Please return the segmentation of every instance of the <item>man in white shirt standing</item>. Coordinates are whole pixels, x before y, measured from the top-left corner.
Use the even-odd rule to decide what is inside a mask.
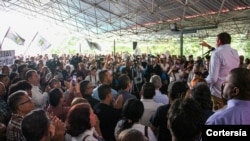
[[[30,70],[26,72],[25,77],[29,84],[30,83],[32,86],[32,90],[31,88],[32,96],[32,100],[33,100],[35,104],[35,108],[45,108],[47,106],[48,96],[48,91],[47,87],[45,92],[42,92],[39,87],[40,83],[40,78],[37,72],[38,71],[32,70]]]
[[[149,125],[150,122],[149,121],[152,115],[156,112],[157,108],[161,106],[162,105],[163,105],[162,103],[158,103],[153,100],[153,98],[155,95],[155,88],[153,84],[151,83],[145,83],[142,87],[142,96],[141,100],[144,106],[144,112],[142,117],[141,118],[140,123],[144,125]]]
[[[221,33],[217,35],[216,49],[213,49],[210,45],[203,41],[200,45],[208,47],[211,51],[214,50],[212,53],[209,68],[209,74],[206,79],[211,91],[213,104],[213,110],[217,110],[223,107],[224,105],[223,98],[222,100],[221,93],[221,87],[227,75],[233,69],[238,67],[240,62],[239,60],[239,56],[237,50],[231,48],[230,44],[231,42],[231,35],[225,32]]]
[[[155,87],[155,96],[153,98],[154,101],[158,103],[167,104],[169,103],[169,99],[167,95],[166,94],[162,94],[160,90],[159,90],[162,86],[162,84],[160,76],[156,75],[152,75],[154,76],[151,76],[150,81]]]

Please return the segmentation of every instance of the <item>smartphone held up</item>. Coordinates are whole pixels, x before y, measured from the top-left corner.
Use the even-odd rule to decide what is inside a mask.
[[[77,76],[75,75],[73,75],[72,78],[72,85],[75,86],[77,80]]]

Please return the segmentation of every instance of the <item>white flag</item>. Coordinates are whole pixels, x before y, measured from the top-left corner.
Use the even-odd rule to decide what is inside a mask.
[[[10,28],[9,28],[5,36],[6,37],[10,39],[16,43],[16,44],[20,45],[24,45],[25,39],[23,38],[13,30]]]
[[[51,45],[46,39],[39,34],[37,34],[35,38],[37,38],[35,40],[36,46],[37,46],[43,50],[44,51],[48,49]]]

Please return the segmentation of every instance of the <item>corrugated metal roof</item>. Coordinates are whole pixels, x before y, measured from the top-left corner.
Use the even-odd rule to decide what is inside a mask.
[[[250,0],[3,0],[0,4],[2,10],[7,11],[16,11],[28,16],[42,18],[51,21],[68,29],[76,31],[91,37],[104,38],[123,38],[129,40],[140,40],[163,39],[179,33],[170,31],[169,26],[172,23],[176,23],[179,30],[187,30],[200,29],[193,34],[199,35],[204,33],[200,30],[213,26],[218,26],[216,34],[220,31],[227,31],[233,33],[247,33],[246,30],[249,30],[250,24]],[[213,35],[216,33],[212,30],[210,30],[205,34]]]

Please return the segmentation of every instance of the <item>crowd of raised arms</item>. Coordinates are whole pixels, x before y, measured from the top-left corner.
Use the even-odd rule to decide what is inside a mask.
[[[128,54],[88,55],[65,55],[49,57],[47,54],[28,57],[24,60],[23,56],[16,56],[13,65],[1,66],[0,83],[0,140],[15,141],[126,141],[200,141],[202,125],[245,124],[250,124],[250,70],[250,59],[238,54],[236,50],[230,48],[231,36],[226,33],[220,33],[217,39],[217,48],[209,54],[200,57],[186,56],[178,56],[164,53],[155,55],[150,54],[132,55]],[[211,46],[203,41],[202,45],[211,49]]]

